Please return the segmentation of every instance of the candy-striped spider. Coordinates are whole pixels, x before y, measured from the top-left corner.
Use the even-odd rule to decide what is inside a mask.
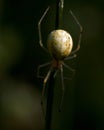
[[[74,50],[72,50],[73,45],[73,41],[71,35],[67,32],[61,29],[54,30],[49,34],[47,42],[47,48],[45,48],[42,41],[41,26],[42,21],[46,15],[49,9],[49,6],[45,11],[41,18],[40,19],[38,23],[39,39],[39,43],[40,45],[44,50],[49,52],[53,59],[52,61],[41,65],[39,65],[38,70],[38,77],[42,77],[39,74],[39,72],[40,68],[50,65],[51,65],[49,70],[47,74],[44,79],[43,83],[42,98],[43,101],[43,97],[45,92],[45,88],[47,81],[49,78],[53,68],[56,69],[56,73],[58,69],[59,71],[60,69],[61,73],[62,90],[63,91],[62,98],[63,101],[64,91],[64,87],[63,70],[63,66],[65,67],[74,73],[74,69],[70,68],[69,66],[64,63],[64,60],[67,60],[72,59],[76,57],[76,53],[80,48],[81,39],[82,35],[82,29],[83,31],[82,27],[76,17],[70,9],[70,13],[76,22],[79,27],[80,31],[78,42],[77,48]]]

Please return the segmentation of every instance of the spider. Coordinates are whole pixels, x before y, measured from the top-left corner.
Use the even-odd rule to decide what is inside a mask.
[[[59,71],[60,69],[61,74],[62,90],[62,98],[60,107],[61,107],[64,95],[64,85],[63,70],[63,66],[66,67],[66,68],[74,73],[76,71],[64,63],[65,59],[66,60],[72,59],[76,57],[76,52],[79,51],[80,47],[80,46],[82,35],[83,28],[82,27],[78,20],[72,11],[70,9],[70,13],[76,22],[79,27],[80,31],[78,42],[78,44],[75,50],[72,50],[73,46],[73,41],[71,35],[66,31],[62,29],[53,30],[49,35],[47,41],[47,48],[44,47],[42,40],[41,28],[41,24],[48,11],[50,7],[48,7],[43,14],[38,23],[39,42],[39,44],[45,51],[49,52],[51,56],[53,59],[52,61],[41,65],[40,64],[38,68],[37,75],[38,77],[42,77],[39,74],[39,72],[40,68],[50,65],[50,68],[44,79],[43,84],[42,96],[41,103],[43,103],[43,98],[45,91],[45,87],[48,80],[52,71],[52,69],[56,69],[56,73],[58,69]],[[55,74],[54,77],[56,74],[55,72]]]

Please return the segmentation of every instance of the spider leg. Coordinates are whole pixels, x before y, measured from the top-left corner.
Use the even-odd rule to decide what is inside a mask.
[[[63,72],[63,67],[62,64],[60,69],[61,71],[61,76],[62,88],[62,96],[60,105],[59,109],[59,113],[61,111],[63,102],[65,89],[64,83]]]
[[[51,62],[48,62],[44,64],[38,66],[37,71],[37,77],[40,78],[44,78],[44,77],[40,75],[40,69],[51,64]]]
[[[44,47],[42,40],[41,28],[41,24],[49,9],[49,6],[45,11],[44,13],[40,19],[38,23],[38,27],[39,39],[39,43],[42,48],[46,51],[48,50]]]
[[[69,60],[77,57],[76,53],[75,55],[74,53],[73,55],[65,58],[64,60]]]
[[[80,34],[79,35],[77,48],[71,52],[71,54],[75,54],[78,50],[79,52],[80,46],[80,44],[81,42],[83,29],[81,25],[76,17],[72,11],[70,9],[70,13],[76,22],[80,29]]]
[[[45,92],[46,86],[46,84],[49,78],[53,68],[52,65],[48,72],[45,78],[44,79],[43,84],[42,95],[41,100],[41,104],[43,104],[43,100]]]
[[[70,79],[71,80],[75,74],[75,70],[70,67],[64,63],[63,62],[63,66],[69,70],[72,71],[72,77],[71,78],[67,78],[67,77],[64,79]]]

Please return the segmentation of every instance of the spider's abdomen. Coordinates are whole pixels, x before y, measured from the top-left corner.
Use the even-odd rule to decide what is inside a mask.
[[[55,30],[50,33],[48,37],[47,44],[50,54],[56,59],[59,60],[61,60],[68,56],[71,52],[73,46],[73,42],[71,37],[69,33],[63,30],[58,29],[60,30]]]

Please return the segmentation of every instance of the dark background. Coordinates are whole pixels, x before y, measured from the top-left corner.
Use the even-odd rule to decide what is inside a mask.
[[[1,130],[42,130],[43,126],[44,120],[43,114],[41,110],[40,101],[42,86],[42,79],[38,79],[36,74],[37,68],[40,64],[43,64],[51,59],[49,55],[43,51],[39,45],[38,30],[38,22],[44,11],[49,4],[51,8],[49,12],[42,23],[42,34],[45,47],[48,33],[55,28],[55,7],[56,1],[54,0],[47,1],[37,0],[0,0],[0,80],[0,101],[1,106],[0,108]],[[66,88],[63,106],[61,114],[58,111],[58,107],[60,103],[61,95],[61,85],[58,78],[55,87],[55,92],[52,123],[52,129],[55,130],[96,130],[104,130],[104,39],[104,2],[100,0],[84,0],[75,0],[71,1],[69,0],[65,0],[65,4],[62,29],[66,30],[72,35],[74,43],[74,47],[76,47],[79,33],[79,29],[69,12],[70,8],[74,12],[84,29],[80,51],[79,51],[76,59],[66,62],[67,64],[76,69],[76,74],[74,78],[69,81],[65,80],[65,88]],[[68,71],[66,71],[64,75],[68,75]],[[43,72],[45,72],[45,68],[43,68]]]

